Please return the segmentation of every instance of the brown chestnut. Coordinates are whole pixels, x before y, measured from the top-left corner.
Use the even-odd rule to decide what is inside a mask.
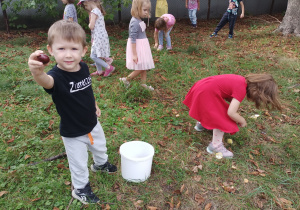
[[[41,55],[37,56],[38,61],[42,62],[43,64],[47,64],[50,60],[48,56],[45,54],[39,54]]]

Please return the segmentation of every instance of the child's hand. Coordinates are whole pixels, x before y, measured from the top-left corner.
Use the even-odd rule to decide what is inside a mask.
[[[32,74],[38,74],[44,71],[44,68],[46,64],[44,65],[42,62],[38,61],[38,58],[36,58],[44,52],[40,50],[38,50],[36,51],[30,55],[28,62],[28,65]]]
[[[96,105],[96,113],[97,117],[100,117],[101,116],[101,112],[100,108]]]
[[[241,12],[240,18],[244,18],[244,14],[242,13]]]
[[[138,63],[138,59],[137,55],[133,55],[133,59],[134,63],[138,64],[136,63]]]
[[[242,117],[241,118],[240,120],[242,120],[237,124],[241,127],[246,127],[247,125],[247,124],[246,120]]]
[[[155,43],[154,46],[154,48],[158,48],[158,43]]]

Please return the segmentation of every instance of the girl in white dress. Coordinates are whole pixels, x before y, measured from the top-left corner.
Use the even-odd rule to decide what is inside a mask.
[[[89,27],[91,30],[91,39],[92,44],[91,49],[91,53],[90,57],[94,60],[97,70],[97,71],[91,74],[91,76],[102,75],[105,77],[109,76],[115,69],[111,64],[113,60],[110,56],[110,49],[109,38],[107,32],[105,28],[104,15],[106,14],[104,9],[100,1],[96,0],[80,0],[78,5],[82,4],[89,13]]]

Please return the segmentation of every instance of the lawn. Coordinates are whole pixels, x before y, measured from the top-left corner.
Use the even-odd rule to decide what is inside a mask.
[[[108,78],[93,77],[93,89],[102,114],[99,120],[106,134],[109,160],[120,168],[121,161],[119,148],[124,142],[138,140],[147,142],[153,145],[155,149],[151,174],[149,179],[141,183],[128,182],[122,178],[120,169],[115,175],[100,174],[90,171],[90,179],[92,188],[101,201],[100,205],[83,206],[79,201],[71,199],[71,181],[66,156],[49,161],[44,160],[64,153],[64,146],[58,131],[59,117],[49,95],[35,83],[28,69],[27,61],[30,54],[37,49],[46,50],[47,29],[41,29],[14,31],[9,35],[0,30],[0,118],[1,122],[0,135],[2,141],[0,149],[1,162],[0,167],[0,209],[195,209],[300,209],[300,158],[299,151],[300,141],[300,39],[292,36],[285,37],[272,33],[279,23],[276,19],[269,16],[239,18],[236,24],[234,40],[227,39],[227,26],[219,32],[218,37],[210,39],[209,34],[213,31],[219,20],[200,21],[197,29],[190,28],[187,20],[178,20],[171,34],[173,45],[173,51],[152,51],[156,69],[148,72],[148,84],[155,88],[154,92],[147,92],[139,86],[137,81],[127,90],[117,79],[130,74],[125,65],[125,50],[128,33],[126,27],[107,26],[116,71]],[[249,124],[234,135],[224,134],[225,146],[235,153],[234,159],[218,159],[206,152],[206,148],[212,137],[212,131],[195,132],[194,127],[195,121],[189,117],[187,107],[181,103],[190,88],[196,81],[207,76],[231,73],[243,75],[264,72],[271,73],[279,85],[280,95],[283,111],[257,110],[252,103],[245,100],[241,103],[240,112]],[[147,29],[149,41],[153,44],[153,25]],[[87,54],[84,59],[89,65],[92,61]],[[47,71],[55,64],[52,57]],[[233,144],[227,143],[227,139],[233,139]],[[282,19],[280,14],[275,18]]]

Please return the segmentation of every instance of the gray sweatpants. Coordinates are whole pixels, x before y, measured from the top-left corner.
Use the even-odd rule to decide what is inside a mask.
[[[102,127],[98,121],[97,124],[91,132],[91,133],[81,136],[72,138],[68,137],[62,137],[66,151],[67,156],[70,170],[72,183],[75,189],[80,189],[84,188],[89,181],[88,157],[88,150],[92,151],[94,163],[97,165],[102,165],[106,163],[108,159],[108,155],[106,154],[107,150],[105,136]]]

